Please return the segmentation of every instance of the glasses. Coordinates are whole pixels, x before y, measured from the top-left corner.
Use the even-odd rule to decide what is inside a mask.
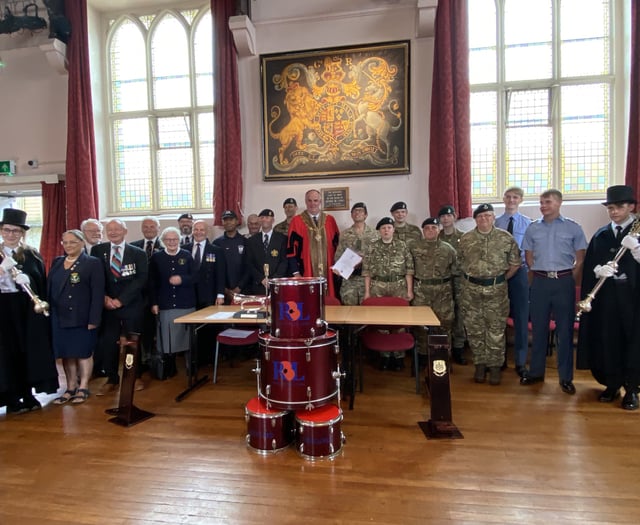
[[[179,242],[179,238],[164,238],[163,240],[165,243],[170,242]]]
[[[61,245],[65,246],[68,245],[75,245],[80,244],[83,242],[81,241],[63,241],[62,240]]]
[[[23,230],[19,228],[10,228],[2,227],[1,232],[6,235],[19,235],[23,233]]]

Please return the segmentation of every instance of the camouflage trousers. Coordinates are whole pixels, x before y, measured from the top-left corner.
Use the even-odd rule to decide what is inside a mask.
[[[506,320],[509,312],[508,288],[506,282],[491,286],[482,286],[470,283],[465,281],[462,287],[460,305],[469,344],[473,353],[474,363],[478,365],[485,365],[489,367],[498,367],[503,364],[504,354]]]
[[[370,296],[375,297],[398,297],[407,298],[407,284],[405,279],[392,282],[387,282],[377,281],[372,277],[370,288]],[[402,352],[382,352],[381,355],[384,358],[392,355],[396,358],[402,359],[406,353]]]
[[[452,348],[463,348],[467,338],[464,325],[462,313],[460,307],[460,298],[462,285],[460,276],[455,277],[453,282],[454,298],[455,307],[454,308],[454,317],[452,331]]]
[[[364,297],[365,288],[364,277],[360,276],[352,276],[347,280],[343,279],[340,289],[340,297],[343,305],[360,305]]]
[[[430,306],[438,318],[443,329],[446,330],[448,336],[451,340],[454,317],[454,303],[451,282],[435,285],[426,285],[414,280],[414,298],[411,302],[412,306]],[[417,327],[413,329],[413,333],[416,340],[416,346],[419,354],[427,355],[427,332],[421,327]]]

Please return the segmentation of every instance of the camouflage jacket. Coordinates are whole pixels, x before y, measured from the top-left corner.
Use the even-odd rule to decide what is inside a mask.
[[[519,266],[521,263],[520,250],[516,242],[510,234],[503,230],[493,227],[489,233],[485,234],[479,232],[476,228],[464,234],[460,240],[458,247],[458,263],[461,271],[471,276],[480,278],[485,277],[493,277],[504,273],[512,266]]]
[[[346,248],[349,248],[361,256],[364,256],[367,252],[369,245],[379,238],[377,231],[368,225],[365,225],[364,231],[361,235],[357,233],[353,226],[346,229],[341,232],[339,242],[336,250],[335,257],[336,260],[343,254]]]
[[[430,241],[423,239],[419,241],[410,243],[409,248],[414,261],[415,275],[416,279],[441,279],[449,277],[456,274],[456,251],[447,243],[440,240]]]
[[[414,267],[413,258],[407,246],[404,242],[394,238],[391,243],[385,243],[380,239],[370,244],[368,251],[364,258],[362,276],[369,276],[373,278],[380,277],[384,278],[401,277],[414,274]]]
[[[457,250],[458,244],[464,233],[458,229],[454,229],[453,233],[449,235],[445,234],[444,230],[440,230],[438,237],[441,240],[446,242],[452,246],[453,248]]]
[[[288,235],[288,231],[289,225],[285,218],[285,220],[275,225],[273,229],[275,231],[281,233],[285,235]]]
[[[410,241],[417,241],[423,238],[422,234],[422,230],[417,226],[406,222],[404,226],[396,226],[394,232],[394,239],[397,239],[407,243]]]

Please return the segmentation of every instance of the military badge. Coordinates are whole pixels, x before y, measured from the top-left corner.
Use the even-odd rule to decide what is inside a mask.
[[[272,249],[274,250],[271,250],[270,255],[275,258],[276,257],[278,257],[279,253],[280,252],[276,249]]]
[[[134,354],[130,353],[127,353],[126,356],[125,362],[125,366],[127,369],[131,369],[133,367],[134,363]]]
[[[178,258],[177,263],[180,266],[184,266],[186,263],[186,259],[184,258]]]
[[[69,279],[71,284],[78,284],[80,281],[80,277],[78,273],[76,272],[72,272]]]
[[[205,257],[205,262],[211,263],[215,263],[216,261],[216,255],[212,253],[208,253]]]
[[[447,373],[447,369],[446,362],[443,360],[434,360],[433,363],[433,372],[436,377],[442,377]]]

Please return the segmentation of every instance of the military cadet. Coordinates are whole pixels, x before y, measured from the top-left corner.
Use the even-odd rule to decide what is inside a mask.
[[[454,302],[455,306],[454,315],[454,320],[452,332],[452,358],[455,363],[461,365],[466,365],[467,361],[464,355],[464,348],[466,337],[462,315],[460,311],[459,303],[460,293],[462,285],[462,278],[457,270],[453,275]],[[462,231],[456,228],[455,224],[457,216],[455,209],[452,205],[444,205],[439,211],[438,218],[442,227],[439,233],[439,239],[447,243],[457,250],[458,244],[463,234]]]
[[[407,206],[405,202],[400,201],[393,204],[390,210],[394,220],[394,237],[405,242],[405,243],[411,240],[418,240],[422,239],[422,233],[419,227],[415,225],[407,223],[406,220],[408,213]]]
[[[348,247],[363,258],[370,244],[378,238],[377,232],[365,222],[368,215],[367,206],[362,202],[358,202],[353,205],[351,209],[351,216],[354,224],[340,233],[340,238],[334,259],[338,260]],[[342,304],[347,305],[359,305],[364,298],[365,287],[362,272],[362,262],[355,268],[349,279],[343,279],[340,289],[340,295]]]
[[[452,274],[456,269],[456,251],[447,243],[438,239],[440,227],[438,218],[431,217],[424,220],[422,224],[424,238],[419,241],[411,241],[408,246],[414,261],[415,272],[414,279],[414,298],[411,304],[415,306],[430,306],[438,318],[442,326],[451,339],[454,316],[454,308],[452,278]],[[426,332],[422,329],[417,329],[414,334],[416,338],[420,364],[426,363]]]
[[[289,198],[285,199],[283,203],[283,208],[285,215],[285,220],[277,224],[273,229],[278,232],[288,236],[289,223],[290,225],[291,221],[296,214],[298,209],[296,200],[290,196]]]
[[[484,383],[489,371],[489,384],[500,385],[504,351],[506,321],[509,311],[508,289],[506,281],[516,273],[522,263],[519,248],[512,236],[505,231],[494,227],[495,217],[492,204],[481,204],[474,211],[473,216],[476,221],[476,228],[464,234],[458,245],[458,262],[464,279],[460,299],[460,305],[469,342],[473,355],[475,366],[474,380],[478,383]]]
[[[389,296],[394,297],[403,297],[409,301],[413,300],[413,282],[414,266],[413,259],[405,242],[394,238],[394,221],[389,217],[383,217],[377,224],[376,228],[381,238],[370,244],[363,261],[362,274],[365,280],[365,287],[364,298]],[[381,369],[391,368],[397,370],[403,368],[404,352],[393,352],[393,356],[386,352],[381,354],[382,358]]]

